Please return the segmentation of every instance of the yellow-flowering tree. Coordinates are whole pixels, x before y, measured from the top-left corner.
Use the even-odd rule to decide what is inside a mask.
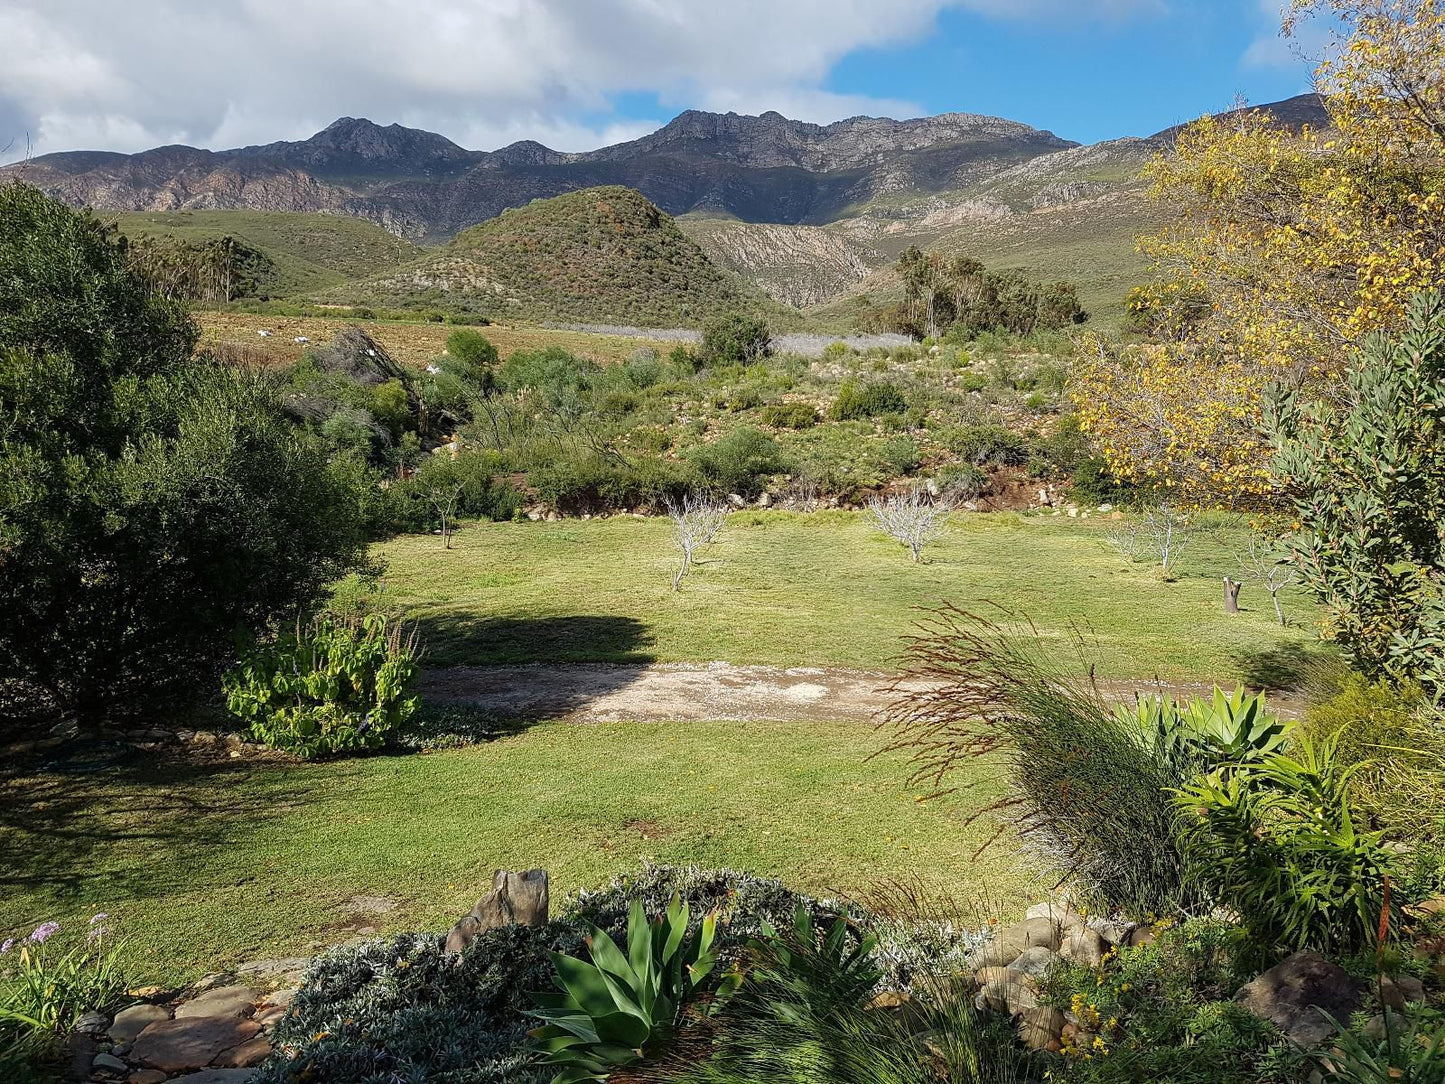
[[[1272,499],[1268,442],[1261,436],[1261,402],[1269,384],[1296,390],[1337,380],[1351,347],[1368,331],[1398,327],[1412,294],[1445,282],[1445,16],[1438,0],[1298,0],[1285,16],[1286,34],[1307,14],[1325,14],[1344,29],[1316,77],[1333,122],[1326,130],[1284,131],[1265,114],[1241,110],[1220,118],[1204,118],[1180,132],[1173,149],[1150,166],[1154,196],[1173,205],[1177,213],[1165,230],[1140,242],[1160,272],[1160,282],[1131,296],[1131,313],[1154,333],[1150,345],[1111,349],[1094,343],[1078,370],[1074,394],[1084,424],[1121,478],[1153,481],[1200,503],[1266,503]]]

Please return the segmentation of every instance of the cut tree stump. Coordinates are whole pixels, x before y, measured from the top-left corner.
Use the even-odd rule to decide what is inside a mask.
[[[1224,588],[1224,604],[1225,612],[1229,614],[1239,614],[1238,597],[1242,586],[1241,582],[1232,580],[1230,576],[1225,576],[1223,580]]]
[[[542,869],[533,869],[520,873],[503,870],[494,871],[492,882],[492,890],[480,899],[469,913],[456,923],[447,936],[445,950],[448,955],[459,955],[483,931],[510,925],[540,926],[548,922],[549,900],[548,873]]]

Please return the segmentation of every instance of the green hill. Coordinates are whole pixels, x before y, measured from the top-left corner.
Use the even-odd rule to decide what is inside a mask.
[[[233,210],[122,213],[103,215],[128,236],[169,238],[194,246],[229,234],[264,252],[274,262],[274,269],[257,291],[277,298],[313,293],[414,260],[425,250],[369,222],[347,216],[301,212]]]
[[[673,220],[638,192],[618,185],[585,189],[528,204],[461,232],[447,245],[402,268],[327,292],[327,300],[405,308],[431,308],[470,313],[504,321],[584,322],[659,327],[697,327],[717,309],[740,309],[763,313],[781,327],[797,323],[797,312],[770,300],[758,287],[719,269]]]

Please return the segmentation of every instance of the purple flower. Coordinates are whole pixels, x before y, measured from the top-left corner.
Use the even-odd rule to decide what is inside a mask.
[[[54,921],[50,921],[42,924],[32,931],[29,940],[34,943],[43,943],[60,930],[60,924]]]
[[[15,944],[15,938],[11,938],[4,941],[0,946],[0,954],[8,953]]]
[[[96,924],[105,920],[109,917],[107,913],[102,912],[95,915],[91,918],[90,923],[91,926],[95,926]]]

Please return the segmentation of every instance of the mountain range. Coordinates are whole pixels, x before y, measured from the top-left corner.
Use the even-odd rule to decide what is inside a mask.
[[[1170,140],[1174,130],[1083,146],[1041,129],[1000,118],[958,113],[904,120],[857,117],[826,125],[804,123],[770,112],[755,116],[687,111],[646,137],[584,153],[563,153],[527,140],[490,152],[468,150],[436,133],[343,117],[308,139],[216,151],[176,145],[130,154],[84,151],[54,153],[0,170],[0,178],[17,175],[68,202],[117,213],[234,210],[340,213],[369,221],[406,240],[433,246],[508,209],[579,189],[617,185],[635,189],[674,217],[715,263],[754,280],[777,299],[801,307],[845,300],[911,242],[971,251],[997,266],[1030,266],[1052,277],[1075,278],[1095,303],[1111,303],[1114,278],[1134,273],[1132,235],[1148,222],[1139,169]],[[1328,123],[1319,99],[1309,95],[1262,107],[1290,126]]]

